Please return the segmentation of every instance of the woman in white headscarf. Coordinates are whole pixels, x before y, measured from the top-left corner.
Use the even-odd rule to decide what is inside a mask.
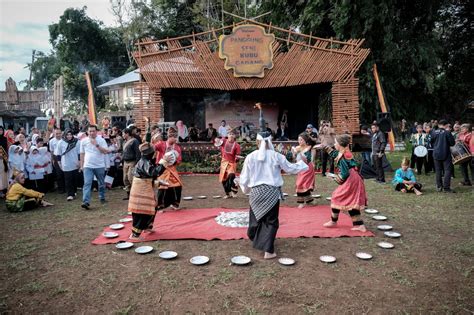
[[[183,121],[179,120],[176,123],[177,130],[178,136],[178,142],[188,142],[189,138],[189,136],[188,129],[186,125],[184,125]]]
[[[15,170],[19,172],[24,172],[25,170],[25,156],[21,147],[16,145],[11,145],[9,149],[8,156],[8,168],[9,180],[12,181],[12,177]]]
[[[264,258],[267,259],[275,258],[277,255],[274,249],[274,243],[279,225],[279,209],[280,199],[283,199],[281,188],[283,184],[283,179],[281,175],[281,171],[291,174],[294,174],[308,170],[308,166],[302,161],[295,163],[290,163],[285,156],[275,151],[272,144],[270,133],[266,131],[260,104],[257,104],[256,108],[260,109],[260,127],[261,131],[257,137],[257,142],[258,150],[255,150],[246,157],[240,177],[239,185],[244,193],[250,193],[249,199],[250,207],[248,235],[249,239],[253,241],[253,247],[260,250],[264,251]]]
[[[25,163],[25,167],[28,172],[30,183],[29,183],[32,188],[37,190],[44,189],[45,184],[44,186],[45,164],[43,158],[39,152],[38,148],[35,146],[30,147],[30,153]]]

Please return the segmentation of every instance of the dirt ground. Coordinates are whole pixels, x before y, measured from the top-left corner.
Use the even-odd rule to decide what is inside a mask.
[[[94,194],[92,211],[80,209],[80,199],[67,203],[63,194],[47,196],[56,206],[23,213],[13,214],[6,212],[3,203],[0,213],[0,224],[2,231],[0,267],[0,309],[2,313],[48,314],[139,314],[148,313],[181,314],[185,313],[202,314],[240,313],[245,314],[303,314],[310,313],[333,314],[349,313],[386,314],[412,314],[441,313],[472,314],[474,310],[474,242],[472,233],[474,218],[474,192],[472,188],[456,187],[458,194],[441,194],[434,191],[434,177],[419,177],[425,185],[425,195],[420,197],[395,193],[390,185],[380,185],[368,180],[366,184],[369,196],[369,206],[388,216],[388,223],[403,235],[401,239],[389,240],[396,245],[391,251],[377,248],[376,243],[387,239],[376,228],[377,222],[364,215],[367,226],[376,233],[376,237],[323,239],[316,238],[278,239],[276,245],[278,255],[296,258],[297,264],[291,267],[280,266],[276,260],[264,261],[248,240],[226,241],[206,241],[186,240],[149,242],[156,250],[149,255],[137,255],[131,250],[119,251],[112,245],[95,246],[90,243],[107,225],[117,222],[126,212],[127,202],[121,200],[125,193],[119,188],[107,193],[108,204],[100,206]],[[183,178],[185,186],[183,196],[223,194],[215,176],[188,176]],[[241,194],[234,200],[210,199],[181,203],[189,208],[220,207],[247,207],[248,199]],[[335,185],[328,179],[316,176],[317,193],[329,196]],[[228,265],[231,257],[240,254],[252,257],[252,265],[242,267]],[[295,176],[285,176],[285,190],[291,195],[283,204],[296,205],[296,199],[292,197]],[[189,258],[199,254],[211,256],[211,263],[197,268],[188,262]],[[178,251],[180,257],[171,261],[160,260],[158,252],[166,249]],[[324,254],[337,256],[337,264],[322,264],[317,257]],[[375,255],[371,261],[361,261],[353,255],[362,250]],[[329,204],[322,197],[317,204]]]

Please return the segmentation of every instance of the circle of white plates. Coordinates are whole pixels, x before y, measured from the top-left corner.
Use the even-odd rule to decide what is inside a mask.
[[[377,221],[383,221],[387,220],[387,217],[382,215],[375,215],[371,217],[373,218],[372,219],[376,220]]]
[[[365,260],[369,260],[373,258],[374,257],[370,254],[363,252],[357,252],[356,255],[359,259]]]
[[[385,225],[378,225],[377,228],[378,229],[382,231],[388,231],[393,229],[394,228],[390,225],[389,225],[383,224]]]
[[[386,242],[380,242],[376,244],[378,245],[378,246],[384,249],[390,249],[394,248],[394,245],[392,243]]]
[[[117,224],[113,224],[109,225],[109,228],[113,230],[119,230],[124,228],[124,224],[118,223]]]
[[[391,238],[397,238],[401,237],[401,234],[397,232],[391,231],[387,231],[383,233],[385,234],[384,235]]]
[[[188,201],[193,200],[193,197],[191,196],[186,196],[181,199]]]
[[[105,238],[115,238],[119,236],[119,234],[115,232],[104,232],[103,235]]]

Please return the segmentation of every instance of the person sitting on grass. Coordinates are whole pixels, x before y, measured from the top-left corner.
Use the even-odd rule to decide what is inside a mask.
[[[393,178],[392,183],[395,187],[395,190],[405,193],[410,192],[414,192],[417,196],[422,195],[421,189],[422,185],[416,181],[415,175],[412,170],[409,166],[410,162],[408,158],[404,158],[401,164],[401,168],[397,169]]]
[[[8,211],[13,212],[20,212],[33,209],[41,206],[45,207],[54,205],[44,200],[43,201],[44,194],[37,191],[24,188],[25,180],[25,174],[22,172],[15,172],[14,176],[14,180],[10,186],[6,195],[6,207]]]

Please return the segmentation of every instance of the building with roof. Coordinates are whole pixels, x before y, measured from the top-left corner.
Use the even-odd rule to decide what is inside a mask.
[[[111,104],[116,106],[120,110],[124,110],[131,109],[135,101],[134,94],[134,84],[140,81],[140,75],[139,70],[134,70],[121,76],[102,84],[97,87],[103,89],[108,89],[109,101]]]

